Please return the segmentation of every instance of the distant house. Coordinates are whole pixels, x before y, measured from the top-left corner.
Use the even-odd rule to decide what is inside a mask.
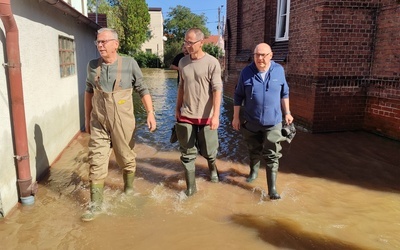
[[[163,61],[164,55],[164,44],[163,25],[164,19],[163,21],[162,9],[160,8],[149,8],[150,19],[149,36],[151,37],[150,40],[146,41],[141,47],[142,51],[150,53],[155,54]]]
[[[290,86],[290,96],[291,110],[295,117],[295,122],[314,132],[365,130],[400,140],[400,20],[399,1],[385,0],[352,0],[314,1],[292,0],[259,0],[249,1],[227,0],[227,20],[225,33],[226,71],[225,94],[232,97],[240,70],[252,61],[252,51],[258,43],[265,42],[271,45],[274,53],[273,59],[285,67],[288,82]]]
[[[226,69],[225,68],[225,60],[224,53],[225,55],[224,44],[224,39],[222,35],[211,35],[207,37],[203,40],[204,45],[205,44],[213,44],[214,46],[218,46],[222,51],[222,53],[219,58],[218,57],[222,70]]]
[[[218,35],[211,35],[207,37],[203,40],[204,45],[205,44],[209,44],[218,45],[219,37]]]
[[[0,56],[4,69],[0,73],[0,157],[1,161],[0,174],[0,216],[5,216],[18,203],[19,197],[17,183],[20,179],[17,175],[16,166],[17,159],[28,162],[33,183],[46,174],[52,164],[84,125],[84,108],[83,101],[86,77],[86,67],[89,60],[98,57],[97,49],[93,42],[96,38],[97,24],[86,17],[86,1],[69,1],[73,6],[62,0],[34,0],[14,1],[10,0],[12,12],[18,31],[18,38],[20,63],[11,62],[12,55],[7,53],[7,46],[12,45],[5,40],[8,36],[3,16],[7,0],[2,2],[0,9],[2,15],[0,43]],[[27,141],[28,150],[27,155],[18,155],[14,150],[16,143],[22,143],[15,138],[15,124],[21,125],[22,120],[16,120],[12,115],[12,103],[21,104],[21,100],[13,100],[10,89],[15,87],[8,72],[10,68],[20,67],[22,82],[22,91],[17,90],[23,97],[22,104],[25,114]]]

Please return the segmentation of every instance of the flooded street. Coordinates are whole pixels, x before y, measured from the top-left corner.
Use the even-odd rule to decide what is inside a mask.
[[[149,133],[145,127],[145,112],[139,102],[135,103],[137,120],[136,149],[138,163],[133,195],[128,196],[123,193],[122,172],[112,157],[106,182],[104,212],[92,222],[83,222],[79,219],[86,207],[89,198],[87,152],[88,134],[80,134],[65,150],[58,161],[53,164],[48,177],[40,182],[34,206],[19,206],[5,218],[0,220],[1,249],[174,249],[254,249],[400,249],[400,143],[364,132],[355,132],[312,134],[299,130],[291,144],[283,143],[283,152],[276,186],[283,199],[271,201],[266,197],[266,183],[265,168],[261,168],[258,179],[249,185],[245,180],[249,171],[247,151],[240,134],[231,128],[232,102],[224,98],[219,131],[220,139],[220,151],[217,163],[222,179],[218,184],[209,182],[207,162],[199,156],[196,162],[196,179],[198,192],[188,199],[183,192],[186,186],[177,143],[169,144],[170,129],[173,125],[176,93],[176,73],[172,71],[156,70],[144,70],[146,83],[150,86],[155,108],[158,128],[154,133]]]

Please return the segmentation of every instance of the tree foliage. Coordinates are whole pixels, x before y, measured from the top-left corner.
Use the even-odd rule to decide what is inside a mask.
[[[164,32],[168,39],[167,44],[175,42],[182,43],[184,39],[186,31],[190,28],[196,27],[201,29],[206,37],[211,33],[206,26],[207,18],[204,14],[199,15],[192,13],[190,9],[183,6],[179,5],[174,8],[170,8],[170,12],[168,12],[167,17],[164,22]]]
[[[125,53],[130,54],[141,47],[142,44],[146,41],[149,28],[150,20],[150,16],[147,5],[145,0],[119,0],[118,8],[119,8],[118,16],[121,21],[124,38],[123,42],[119,44],[121,45],[120,50]]]
[[[97,13],[107,14],[107,26],[116,30],[119,36],[120,43],[120,47],[119,51],[124,54],[130,55],[141,47],[141,46],[148,38],[148,33],[150,21],[150,15],[148,10],[148,6],[145,0],[88,0],[88,8],[89,12],[96,12],[96,4],[97,6]]]
[[[217,59],[221,58],[224,54],[223,50],[218,46],[210,43],[203,45],[203,51],[204,51],[213,56],[217,58]]]
[[[196,27],[202,30],[206,37],[209,36],[210,32],[206,26],[207,21],[207,17],[203,14],[199,15],[192,13],[190,9],[180,5],[178,5],[174,8],[170,8],[170,11],[168,12],[164,22],[164,35],[168,38],[165,45],[164,62],[167,67],[170,65],[176,55],[181,52],[181,47],[183,43],[186,31],[191,28]]]
[[[137,62],[140,68],[158,68],[163,67],[162,61],[160,59],[156,54],[149,53],[141,51],[136,53],[135,52],[134,58]]]

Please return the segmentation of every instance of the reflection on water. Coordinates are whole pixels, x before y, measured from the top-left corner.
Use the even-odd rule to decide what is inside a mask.
[[[174,122],[174,115],[176,92],[176,75],[175,71],[153,70],[144,70],[145,78],[150,87],[157,113],[158,130],[152,134],[148,132],[145,125],[145,113],[139,101],[135,103],[138,124],[136,148],[138,167],[134,184],[135,192],[133,196],[124,196],[121,172],[113,157],[110,163],[105,193],[104,212],[94,222],[82,223],[79,218],[88,201],[89,195],[87,177],[87,150],[88,134],[82,134],[67,147],[58,161],[52,165],[49,176],[41,182],[34,206],[19,207],[4,219],[0,221],[1,249],[218,249],[400,249],[400,188],[398,180],[400,173],[400,143],[362,132],[354,132],[323,134],[310,134],[299,131],[291,144],[285,144],[277,184],[282,200],[270,201],[265,198],[266,183],[265,170],[261,168],[258,180],[251,184],[244,181],[248,172],[246,150],[239,134],[231,130],[229,123],[232,116],[232,104],[230,100],[224,99],[219,132],[221,145],[218,164],[223,180],[216,184],[208,181],[208,168],[205,160],[199,157],[196,162],[196,180],[199,192],[188,199],[184,194],[185,183],[176,143],[169,144],[170,128]]]

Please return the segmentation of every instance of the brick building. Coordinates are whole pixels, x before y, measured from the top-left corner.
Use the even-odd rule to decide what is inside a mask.
[[[252,52],[256,44],[263,42],[270,44],[274,53],[273,59],[285,67],[287,80],[291,91],[290,98],[291,108],[296,123],[303,126],[313,132],[323,132],[357,130],[361,129],[382,135],[389,138],[400,140],[400,0],[332,0],[328,1],[316,0],[227,0],[227,20],[225,34],[225,44],[226,56],[225,95],[232,97],[240,70],[252,60]]]

